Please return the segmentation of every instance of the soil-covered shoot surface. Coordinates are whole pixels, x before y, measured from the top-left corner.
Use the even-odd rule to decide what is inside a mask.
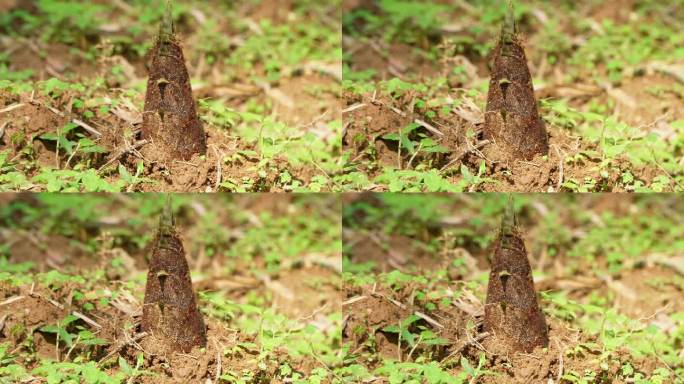
[[[508,1],[384,1],[350,0],[343,3],[343,60],[344,70],[343,97],[345,188],[357,190],[421,191],[681,191],[684,187],[684,34],[681,29],[684,7],[683,1],[513,1],[516,24],[527,58],[541,115],[549,136],[549,153],[529,159],[507,159],[483,133],[493,50],[498,43]]]
[[[53,0],[25,1],[9,0],[0,3],[0,190],[65,191],[269,191],[330,190],[339,167],[338,159],[342,126],[339,101],[341,74],[339,1],[321,3],[307,0],[281,1],[261,0],[241,2],[172,0],[175,31],[184,53],[197,110],[207,136],[207,153],[187,159],[171,159],[141,137],[143,109],[150,61],[149,52],[156,40],[166,1],[61,1]]]
[[[170,352],[141,330],[150,244],[155,236],[165,196],[160,195],[104,197],[39,194],[35,195],[0,195],[0,342],[0,383],[69,383],[331,383],[343,365],[340,349],[341,322],[341,281],[340,200],[332,195],[313,195],[288,198],[268,196],[172,196],[177,230],[183,242],[199,307],[206,325],[207,346],[184,353]]]
[[[483,322],[492,251],[508,195],[405,195],[379,194],[348,197],[343,210],[343,315],[343,343],[347,361],[358,382],[428,383],[684,383],[684,244],[681,239],[684,219],[673,212],[684,207],[684,199],[670,194],[657,197],[601,194],[576,196],[515,195],[514,201],[519,231],[524,239],[540,305],[548,325],[549,344],[527,353],[514,352],[484,329]]]

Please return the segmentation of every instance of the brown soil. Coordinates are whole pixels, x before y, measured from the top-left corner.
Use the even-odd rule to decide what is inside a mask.
[[[417,266],[427,268],[444,266],[448,264],[448,260],[435,256],[422,247],[415,239],[400,235],[391,235],[386,237],[375,234],[368,234],[353,232],[345,236],[345,243],[350,249],[349,255],[351,256],[350,261],[358,264],[371,262],[374,263],[374,270],[380,272],[388,272],[395,269],[402,270],[412,269]]]
[[[32,78],[36,80],[45,80],[54,77],[64,80],[75,78],[74,74],[79,74],[84,77],[95,76],[103,69],[99,64],[85,59],[77,54],[71,53],[70,47],[62,43],[48,44],[38,41],[13,41],[4,48],[13,53],[11,59],[8,69],[14,71],[33,70]],[[0,41],[0,46],[4,45]]]
[[[12,255],[12,261],[17,263],[32,262],[42,269],[41,272],[45,272],[49,269],[59,269],[72,262],[92,264],[92,258],[87,257],[83,249],[72,243],[71,239],[63,236],[50,236],[48,237],[27,232],[22,233],[17,233],[14,238],[8,241],[9,250]]]
[[[568,356],[566,351],[581,343],[593,342],[592,338],[585,335],[580,331],[571,329],[560,322],[554,321],[549,326],[549,334],[550,342],[548,348],[537,347],[530,353],[512,353],[502,350],[500,343],[493,338],[487,338],[481,343],[482,348],[488,352],[488,358],[485,365],[486,369],[493,369],[503,375],[497,377],[489,376],[483,377],[480,382],[484,384],[507,383],[505,384],[545,383],[551,380],[559,380],[563,373],[569,371],[582,372],[586,369],[595,369],[595,363],[583,356]],[[478,355],[483,352],[479,349],[471,348],[470,360],[475,362]],[[503,365],[508,368],[502,369]]]
[[[413,77],[418,73],[424,74],[425,76],[438,75],[442,69],[432,63],[426,58],[421,55],[412,47],[406,44],[398,43],[385,44],[356,41],[351,41],[350,44],[345,46],[345,53],[351,57],[351,64],[350,69],[353,71],[365,71],[371,69],[375,71],[374,78],[382,80],[388,80],[392,78],[397,77],[404,79],[409,79]]]
[[[424,309],[412,304],[414,290],[421,288],[417,286],[407,287],[397,292],[379,287],[357,287],[347,285],[343,287],[346,296],[345,300],[352,303],[343,305],[343,311],[346,320],[343,330],[343,340],[350,345],[350,351],[357,353],[363,350],[368,351],[371,345],[379,356],[401,360],[410,360],[409,352],[412,348],[405,343],[400,348],[396,333],[386,331],[384,328],[391,325],[398,325],[400,321],[415,313]],[[432,312],[429,314],[445,328],[432,327],[437,335],[449,341],[450,346],[441,346],[437,348],[435,357],[441,359],[447,357],[450,347],[457,347],[460,341],[466,338],[467,332],[472,331],[466,326],[475,319],[453,306],[448,306]],[[416,325],[432,326],[424,320],[420,320],[414,324],[414,331]],[[373,367],[376,363],[365,360],[364,364],[369,364]],[[481,323],[480,319],[470,324]],[[369,343],[368,336],[373,338]],[[425,351],[417,350],[416,354]]]
[[[306,318],[319,319],[318,313],[326,314],[342,310],[338,307],[343,299],[339,290],[340,283],[338,274],[328,268],[313,265],[306,267],[288,270],[280,274],[277,281],[281,287],[286,287],[287,291],[282,292],[274,291],[273,303],[282,313],[294,318]]]
[[[615,292],[615,306],[622,312],[633,318],[640,318],[652,316],[657,321],[661,312],[665,309],[669,311],[678,312],[684,311],[684,301],[682,301],[682,295],[684,291],[684,276],[674,274],[672,270],[656,265],[630,270],[621,275],[617,281],[623,285],[619,288],[612,288]],[[624,289],[625,291],[617,290]]]
[[[278,86],[278,90],[289,96],[293,101],[292,105],[275,104],[274,113],[284,122],[293,127],[309,127],[319,137],[329,138],[333,133],[323,122],[333,120],[341,120],[341,112],[338,86],[329,80],[330,78],[321,74],[311,73],[311,74],[283,79]]]
[[[674,82],[672,78],[659,74],[650,74],[643,76],[639,76],[626,80],[619,88],[636,102],[627,106],[618,104],[616,112],[621,120],[633,126],[645,128],[646,133],[665,129],[662,124],[671,121],[684,119],[684,109],[676,107],[684,102],[684,85]]]
[[[422,118],[421,114],[415,111],[411,111],[409,107],[413,99],[418,96],[410,93],[397,100],[386,97],[374,97],[368,94],[361,97],[346,92],[343,96],[345,100],[345,108],[363,104],[363,107],[355,109],[345,115],[346,130],[343,139],[343,145],[350,153],[352,163],[361,159],[375,159],[379,166],[397,167],[399,152],[395,141],[387,140],[382,137],[390,133],[396,133],[405,128],[417,118]],[[456,152],[464,144],[466,131],[473,126],[459,122],[459,117],[454,115],[436,117],[431,123],[443,132],[444,136],[436,139],[438,143],[451,151]],[[434,166],[445,165],[448,161],[448,157],[444,156],[437,159]],[[402,163],[408,163],[410,156],[403,152],[402,157]],[[430,133],[425,128],[419,128],[415,133]],[[368,170],[361,168],[373,177],[376,170]],[[413,161],[417,163],[422,159],[420,155]]]

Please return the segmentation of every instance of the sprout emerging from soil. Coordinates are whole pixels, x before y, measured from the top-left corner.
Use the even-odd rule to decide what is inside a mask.
[[[168,2],[157,40],[150,53],[149,77],[147,87],[143,117],[142,136],[151,142],[159,160],[170,160],[175,159],[190,160],[194,154],[206,154],[206,137],[200,120],[197,115],[195,103],[192,94],[189,76],[185,64],[183,52],[175,35],[170,2]]]
[[[536,155],[548,155],[548,139],[544,123],[539,115],[530,72],[528,68],[524,49],[517,35],[512,3],[509,3],[509,7],[501,33],[500,39],[493,53],[493,62],[491,78],[489,86],[484,128],[485,138],[494,141],[498,150],[503,158],[531,160]]]
[[[147,281],[143,310],[142,329],[152,335],[166,347],[173,351],[190,352],[194,346],[206,346],[206,332],[203,319],[197,307],[191,281],[189,269],[185,256],[183,245],[176,231],[169,195],[159,222],[158,232],[154,241]]]
[[[523,351],[528,353],[538,346],[544,347],[548,345],[548,329],[542,312],[539,307],[533,281],[531,268],[528,260],[524,242],[517,228],[517,223],[511,198],[509,202],[503,217],[499,234],[495,244],[486,300],[484,325],[486,331],[490,332],[507,347],[514,351]]]

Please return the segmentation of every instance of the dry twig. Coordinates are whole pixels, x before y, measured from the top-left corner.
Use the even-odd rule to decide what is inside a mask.
[[[0,109],[0,114],[7,113],[16,109],[24,107],[26,105],[23,103],[18,103],[11,105],[1,110]]]
[[[77,311],[72,311],[72,315],[82,320],[90,325],[99,329],[103,328],[102,327],[102,326],[87,316]]]
[[[21,300],[25,298],[25,296],[21,295],[19,296],[15,296],[8,299],[2,302],[0,302],[0,306],[3,306],[8,305]]]
[[[415,123],[425,128],[429,131],[439,136],[444,136],[444,133],[440,131],[436,128],[428,123],[424,121],[419,119],[415,119],[414,122]]]
[[[490,143],[490,140],[483,140],[476,144],[477,145],[472,146],[456,156],[456,157],[440,169],[441,173],[447,169],[456,163],[460,161],[465,156],[469,153],[480,149]]]
[[[424,320],[430,324],[438,328],[444,328],[444,326],[438,322],[428,315],[418,311],[414,311],[414,315]]]
[[[102,166],[97,171],[100,172],[113,163],[118,160],[125,155],[140,148],[149,142],[146,138],[132,145],[129,145],[109,160]]]
[[[460,353],[466,348],[472,345],[477,344],[481,341],[483,340],[491,334],[488,332],[484,332],[479,334],[473,338],[469,337],[469,339],[451,353],[445,358],[441,361],[443,362]]]
[[[97,130],[83,121],[76,119],[72,119],[72,123],[77,125],[81,127],[93,135],[98,137],[98,138],[102,136],[102,134]]]

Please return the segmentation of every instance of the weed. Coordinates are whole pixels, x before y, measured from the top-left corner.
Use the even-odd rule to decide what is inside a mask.
[[[48,141],[52,141],[56,143],[56,158],[59,160],[60,150],[62,150],[69,156],[65,166],[68,168],[74,156],[78,154],[85,155],[97,153],[104,153],[105,149],[96,145],[96,143],[91,139],[80,133],[73,132],[79,126],[73,123],[69,123],[61,129],[58,129],[56,133],[47,133],[40,136],[40,139]]]
[[[32,370],[32,375],[37,375],[45,378],[49,383],[58,383],[81,382],[96,384],[119,384],[125,377],[123,373],[111,375],[99,369],[95,362],[80,363],[58,362],[43,360],[39,366]]]
[[[83,347],[97,346],[106,344],[105,340],[98,338],[89,330],[79,325],[74,324],[78,319],[76,316],[70,315],[59,321],[54,325],[47,325],[40,328],[40,332],[56,334],[58,349],[61,343],[69,350],[64,358],[68,359],[74,349],[80,346]],[[73,329],[76,333],[69,332],[69,329]],[[84,357],[89,358],[88,353]]]
[[[147,375],[154,376],[155,374],[146,370],[142,369],[144,362],[144,357],[143,353],[139,353],[136,358],[136,362],[134,367],[129,364],[123,357],[119,357],[118,361],[119,367],[124,375],[129,379]]]

